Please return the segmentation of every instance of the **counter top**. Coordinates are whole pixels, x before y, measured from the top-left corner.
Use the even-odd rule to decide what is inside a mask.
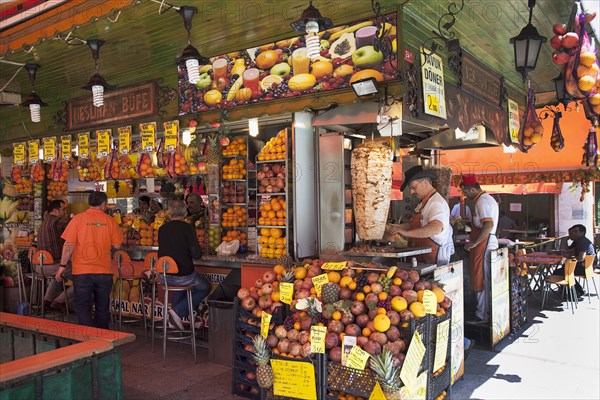
[[[353,250],[351,249],[347,251],[342,252],[339,254],[343,256],[354,257],[372,257],[395,258],[400,258],[413,256],[418,255],[432,253],[432,247],[421,247],[397,249],[392,249],[391,246],[389,250],[385,250],[381,252],[375,251],[365,251]]]

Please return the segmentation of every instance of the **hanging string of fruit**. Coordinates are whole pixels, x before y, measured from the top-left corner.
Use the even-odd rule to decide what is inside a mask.
[[[560,124],[560,120],[562,116],[562,112],[554,112],[554,119],[551,140],[551,147],[555,152],[559,152],[564,146],[564,138],[561,131]]]
[[[593,126],[589,129],[587,138],[583,148],[584,152],[582,159],[582,165],[588,166],[592,166],[596,167],[598,160],[598,149],[596,131]]]
[[[541,141],[544,130],[535,108],[535,91],[530,87],[528,91],[527,100],[525,110],[524,120],[519,131],[519,147],[522,152],[527,153],[533,146]]]

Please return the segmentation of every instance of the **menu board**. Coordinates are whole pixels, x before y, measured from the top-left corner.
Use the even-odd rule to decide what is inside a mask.
[[[128,155],[131,150],[131,126],[122,127],[118,128],[118,132],[119,154],[124,155]]]
[[[62,160],[65,161],[69,161],[71,156],[71,135],[62,135],[61,138],[61,144]]]
[[[105,130],[100,130],[96,131],[97,139],[97,157],[103,158],[109,156],[111,149],[111,134],[112,132],[110,128]]]
[[[518,135],[520,130],[519,111],[519,107],[518,103],[513,100],[509,98],[508,101],[508,114],[509,136],[512,143],[519,143]]]
[[[89,132],[84,132],[86,133],[82,133],[78,134],[78,153],[80,158],[85,159],[90,158],[90,147]]]
[[[165,142],[164,146],[164,150],[170,152],[174,152],[178,145],[179,125],[179,121],[175,120],[173,121],[164,122],[164,138]]]
[[[47,137],[42,139],[43,144],[44,162],[52,162],[56,161],[56,138],[55,136],[53,137]]]
[[[490,272],[491,280],[491,292],[490,296],[491,304],[490,312],[491,320],[491,347],[495,346],[510,333],[510,314],[509,275],[508,248],[501,248],[496,250],[491,250],[491,268]]]
[[[438,55],[431,52],[431,51],[421,47],[420,51],[421,57],[421,66],[424,104],[424,113],[446,119],[446,113],[445,90],[443,66],[442,58]]]
[[[28,148],[29,164],[36,164],[39,160],[39,141],[37,140],[31,140],[27,142],[28,144]]]
[[[13,160],[14,164],[18,166],[22,166],[26,164],[26,143],[24,142],[13,143]]]
[[[150,152],[156,149],[155,145],[156,139],[156,122],[149,123],[144,123],[140,124],[140,134],[142,142],[142,150],[145,152]]]

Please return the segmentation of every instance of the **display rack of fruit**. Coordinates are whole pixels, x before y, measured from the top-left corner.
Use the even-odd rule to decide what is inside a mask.
[[[258,245],[258,252],[261,257],[267,258],[276,259],[287,253],[287,239],[282,228],[259,228]]]
[[[259,169],[257,172],[257,182],[259,185],[257,189],[259,193],[263,193],[267,194],[271,193],[276,194],[285,194],[286,190],[286,168],[285,159],[281,162],[273,163],[263,163],[259,164]]]
[[[283,129],[274,137],[270,139],[259,153],[256,160],[260,161],[285,160],[287,157],[287,130]]]
[[[236,205],[225,209],[222,215],[222,221],[221,226],[224,228],[231,228],[246,227],[247,223],[247,208]]]
[[[245,159],[236,159],[234,158],[227,161],[222,167],[222,180],[244,180],[247,174]]]
[[[233,139],[228,145],[224,147],[221,153],[223,157],[238,156],[242,157],[246,157],[248,154],[246,140],[247,139],[243,137],[239,137]]]
[[[265,198],[261,198],[262,202],[259,207],[260,214],[258,220],[258,226],[261,227],[276,227],[274,226],[282,227],[286,226],[286,218],[287,214],[286,209],[286,201],[284,196],[277,196],[270,199]]]
[[[235,184],[235,182],[225,181],[222,183],[221,194],[221,201],[224,205],[233,204],[245,204],[247,197],[246,186],[241,184]]]

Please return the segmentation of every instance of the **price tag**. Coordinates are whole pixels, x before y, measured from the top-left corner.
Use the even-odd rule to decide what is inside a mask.
[[[378,381],[376,381],[374,388],[370,395],[369,400],[387,400],[387,399],[384,394]]]
[[[96,131],[97,137],[97,156],[101,158],[107,157],[110,153],[111,141],[111,130],[110,129],[106,130],[100,130]]]
[[[169,121],[164,123],[165,150],[169,152],[173,152],[176,150],[178,143],[179,121],[177,119],[173,121]]]
[[[268,336],[269,328],[272,315],[267,313],[263,311],[261,314],[261,329],[260,334],[266,339]]]
[[[13,146],[13,160],[14,164],[18,166],[22,166],[25,165],[26,159],[26,143],[24,142],[20,142],[18,143],[14,143]]]
[[[44,162],[52,162],[56,161],[56,137],[48,137],[42,139],[43,143],[44,157]]]
[[[114,221],[118,224],[116,225],[121,225],[122,222],[121,215],[120,213],[117,213],[113,215],[113,217]]]
[[[318,353],[325,354],[325,348],[326,326],[311,326],[310,336],[311,348],[311,353]]]
[[[85,159],[89,158],[90,154],[89,141],[89,132],[84,132],[86,133],[80,133],[78,136],[78,145],[79,157],[83,159]]]
[[[448,345],[448,337],[450,333],[450,320],[448,319],[438,324],[437,327],[436,336],[435,353],[433,369],[434,372],[438,370],[445,365]]]
[[[140,124],[140,134],[142,142],[142,150],[146,152],[150,152],[155,150],[156,132],[156,121],[151,123],[146,123]]]
[[[131,126],[122,127],[118,128],[119,153],[123,155],[128,155],[131,150]]]
[[[61,146],[62,160],[65,161],[69,161],[71,156],[71,135],[62,135],[61,138]]]
[[[429,110],[433,112],[438,113],[440,109],[439,108],[439,101],[438,97],[430,95],[427,95],[427,101],[426,103]]]
[[[433,314],[435,315],[437,311],[437,298],[435,294],[430,290],[424,290],[423,297],[423,303],[425,308],[425,312],[429,314]]]
[[[133,229],[135,230],[139,230],[141,221],[140,217],[136,216],[133,221],[132,226]]]
[[[32,140],[27,142],[28,144],[28,148],[29,164],[36,164],[39,160],[39,141],[37,140]]]
[[[415,331],[402,368],[400,375],[401,380],[404,382],[410,395],[416,395],[418,387],[417,380],[417,375],[426,350],[418,331]]]
[[[313,283],[317,294],[317,296],[321,296],[321,290],[323,286],[329,282],[327,274],[322,274],[312,278]]]
[[[395,273],[397,270],[397,266],[393,266],[389,268],[386,276],[391,279],[392,278],[394,277]]]
[[[160,217],[156,216],[154,220],[154,229],[158,229],[165,223],[165,219],[164,217]]]
[[[347,267],[347,262],[345,261],[343,262],[328,262],[323,264],[321,268],[324,270],[342,270]]]
[[[364,370],[365,367],[370,355],[365,351],[358,346],[354,346],[350,352],[347,359],[346,366],[352,368],[360,370]]]
[[[279,284],[280,296],[280,301],[283,303],[287,304],[291,304],[291,303],[293,299],[293,294],[294,288],[292,283],[288,282],[283,282]]]
[[[317,400],[317,394],[315,376],[315,370],[312,363],[274,359],[271,359],[271,363],[274,379],[273,391],[275,396],[281,396],[287,398],[293,398],[309,400]]]
[[[411,400],[413,399],[416,400],[424,400],[426,399],[427,389],[427,379],[428,371],[423,371],[417,378],[417,385],[416,396],[413,396]]]
[[[341,363],[343,366],[347,366],[347,362],[348,356],[352,349],[352,348],[356,346],[357,341],[357,337],[353,336],[346,335],[343,337],[342,346],[342,352]]]

